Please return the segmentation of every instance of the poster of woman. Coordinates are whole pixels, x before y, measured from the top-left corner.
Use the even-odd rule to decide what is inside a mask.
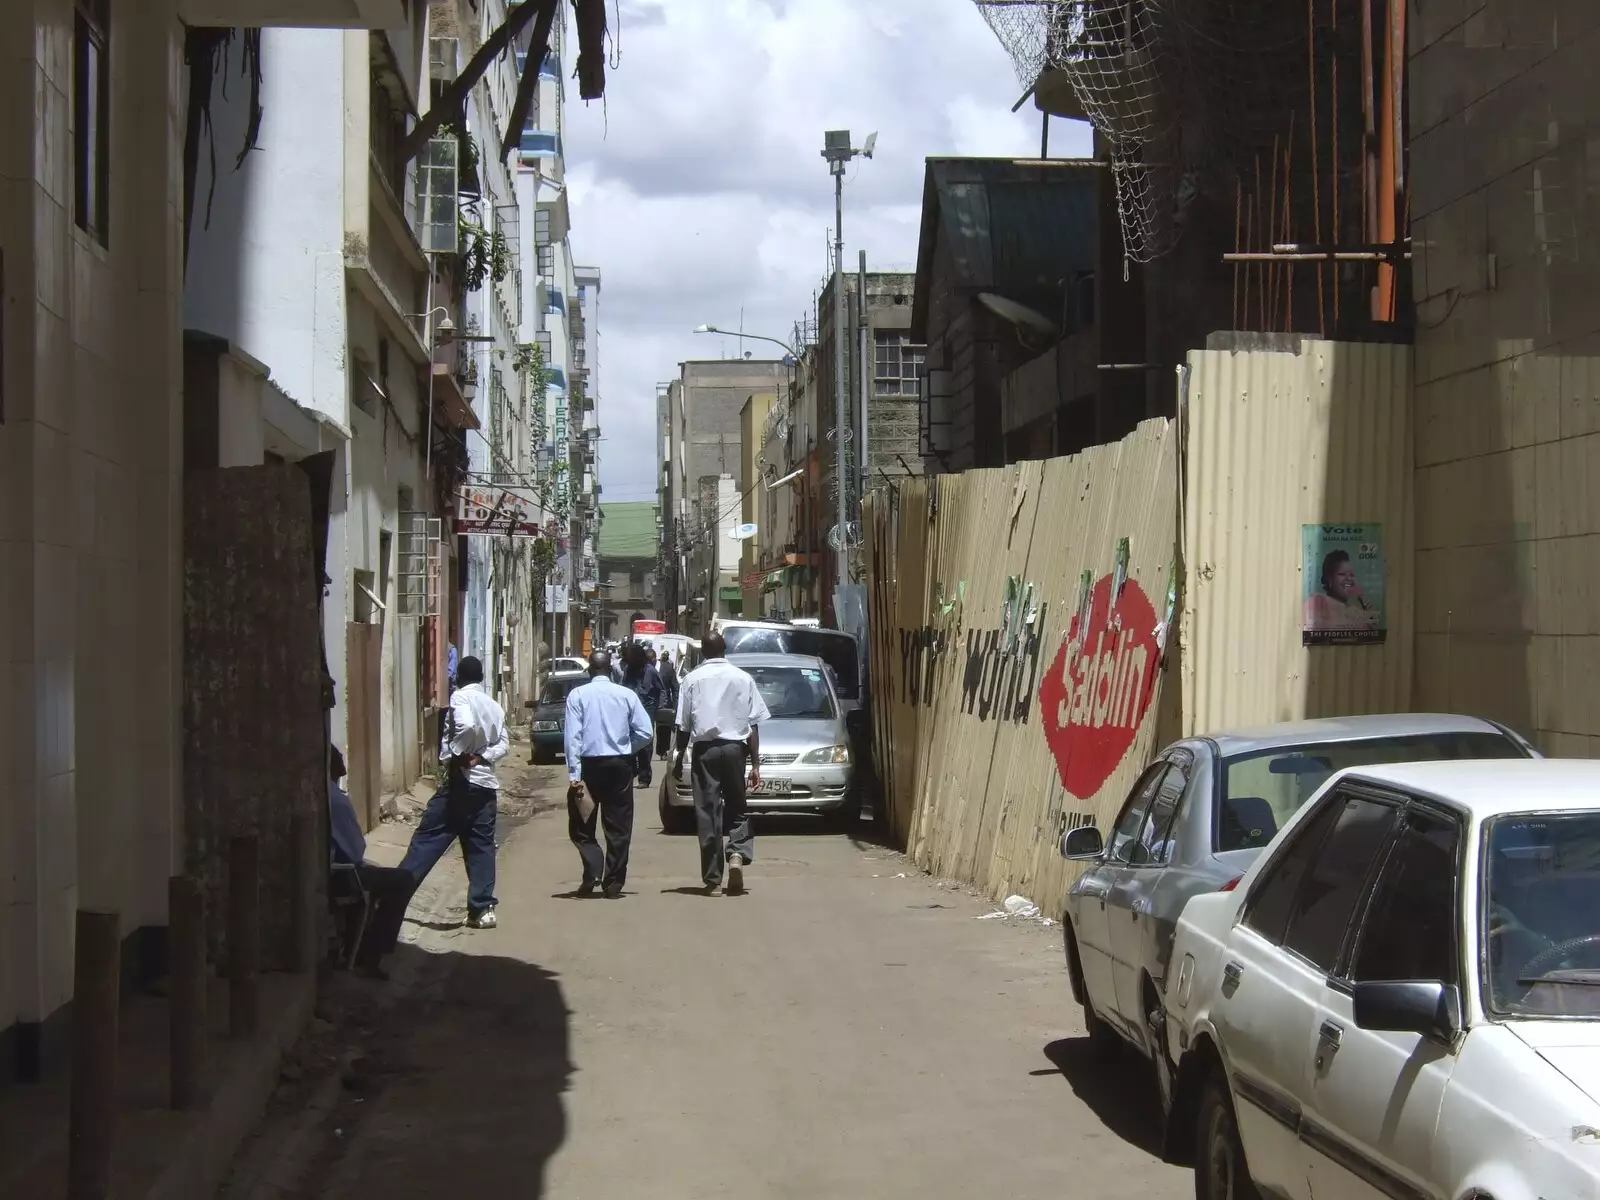
[[[1383,643],[1387,629],[1384,597],[1385,575],[1381,525],[1303,525],[1302,530],[1302,577],[1303,599],[1302,636],[1304,645],[1354,645]]]

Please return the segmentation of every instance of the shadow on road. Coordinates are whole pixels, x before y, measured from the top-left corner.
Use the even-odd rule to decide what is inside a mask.
[[[1163,1122],[1156,1081],[1148,1065],[1131,1054],[1120,1055],[1109,1061],[1096,1058],[1087,1037],[1057,1040],[1044,1047],[1044,1054],[1068,1082],[1074,1092],[1095,1114],[1107,1129],[1137,1148],[1153,1155],[1161,1154]],[[1047,1070],[1035,1074],[1053,1074]]]
[[[512,958],[457,952],[435,955],[403,946],[396,954],[415,960],[395,967],[418,972],[417,988],[393,1006],[368,1047],[356,1082],[336,1118],[341,1127],[325,1166],[314,1176],[326,1182],[308,1193],[322,1200],[353,1200],[376,1196],[404,1200],[456,1195],[541,1197],[547,1163],[566,1138],[567,1123],[561,1098],[573,1072],[569,1044],[569,1012],[557,976],[538,965]]]

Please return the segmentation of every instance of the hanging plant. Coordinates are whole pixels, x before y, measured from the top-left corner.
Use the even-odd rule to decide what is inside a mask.
[[[490,276],[496,284],[503,283],[511,271],[511,258],[509,246],[503,232],[497,228],[491,235],[488,252],[488,263]]]
[[[463,219],[460,224],[461,238],[458,254],[461,267],[461,278],[464,288],[469,291],[476,291],[482,288],[490,273],[490,240],[481,226]]]

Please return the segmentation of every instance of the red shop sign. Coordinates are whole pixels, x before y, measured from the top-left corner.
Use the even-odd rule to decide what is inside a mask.
[[[1080,629],[1083,614],[1074,617],[1067,637],[1041,683],[1039,695],[1045,734],[1067,793],[1084,800],[1096,794],[1129,752],[1151,701],[1160,655],[1156,640],[1157,616],[1149,599],[1137,582],[1126,580],[1114,604],[1111,597],[1112,577],[1101,577],[1092,589],[1085,629]]]

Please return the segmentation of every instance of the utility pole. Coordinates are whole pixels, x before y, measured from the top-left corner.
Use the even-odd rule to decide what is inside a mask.
[[[837,499],[835,529],[830,538],[836,552],[836,585],[849,582],[849,525],[848,494],[851,478],[846,440],[848,433],[848,403],[846,394],[847,328],[847,306],[844,290],[842,219],[842,184],[846,166],[857,155],[871,159],[877,134],[870,135],[862,149],[851,148],[849,130],[826,131],[822,156],[827,160],[835,182],[836,216],[833,263],[835,367],[835,433]]]
[[[859,254],[858,281],[858,346],[860,413],[858,422],[859,498],[864,501],[870,478],[868,417],[872,382],[869,354],[871,337],[868,322],[866,253],[863,249]]]

